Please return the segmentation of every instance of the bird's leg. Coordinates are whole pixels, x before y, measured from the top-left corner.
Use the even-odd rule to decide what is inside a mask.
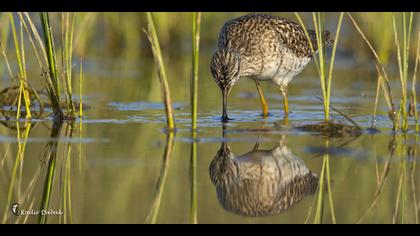
[[[289,113],[288,100],[287,90],[287,86],[283,85],[279,87],[281,88],[280,89],[283,97],[284,107],[284,114],[285,118],[287,118]]]
[[[262,105],[263,117],[267,117],[268,115],[268,105],[266,101],[262,90],[260,86],[259,81],[255,80],[256,85],[257,89],[260,99]]]

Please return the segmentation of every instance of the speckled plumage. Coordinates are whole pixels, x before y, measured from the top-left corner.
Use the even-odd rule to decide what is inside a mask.
[[[302,27],[298,24],[285,18],[263,14],[250,14],[230,20],[224,24],[220,32],[218,40],[218,48],[211,59],[210,68],[214,79],[223,92],[229,93],[234,84],[242,77],[247,77],[258,81],[264,80],[272,81],[278,85],[286,95],[287,87],[290,81],[306,67],[313,55],[310,44]],[[312,30],[308,30],[315,52],[317,51],[316,33]],[[331,44],[332,40],[328,31],[325,31],[323,37],[324,43]]]
[[[231,20],[225,23],[220,32],[218,40],[218,49],[215,54],[211,63],[211,69],[215,78],[225,77],[226,81],[234,75],[241,77],[249,77],[260,80],[274,79],[277,84],[286,86],[294,76],[300,73],[306,66],[310,60],[313,54],[311,48],[304,31],[300,25],[286,18],[264,14],[249,14]],[[308,30],[315,52],[317,49],[316,37],[314,30]],[[324,39],[327,43],[331,43],[330,33],[327,30],[324,34]],[[238,60],[240,66],[236,66],[232,58]],[[225,67],[224,71],[220,67]],[[220,73],[221,72],[226,72],[226,74]]]
[[[306,166],[303,160],[291,153],[290,149],[286,145],[281,142],[279,146],[271,150],[254,150],[243,155],[236,157],[232,152],[227,144],[223,142],[222,146],[211,163],[210,168],[211,181],[215,184],[219,201],[225,209],[244,216],[266,216],[278,214],[288,209],[298,202],[306,196],[315,192],[318,184],[318,179]]]

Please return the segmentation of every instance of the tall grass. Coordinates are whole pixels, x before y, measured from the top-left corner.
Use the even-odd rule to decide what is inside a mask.
[[[84,84],[83,77],[83,60],[80,61],[79,79],[79,117],[82,121],[83,117],[83,82]]]
[[[61,67],[57,62],[58,51],[54,45],[53,30],[49,17],[49,13],[44,12],[40,13],[41,28],[43,40],[29,13],[24,13],[18,13],[20,23],[25,30],[30,43],[42,72],[42,82],[46,89],[53,110],[54,118],[58,120],[62,120],[65,118],[60,99],[60,91],[64,89],[66,97],[67,115],[71,118],[75,116],[75,110],[72,95],[72,84],[71,80],[72,76],[72,63],[73,39],[76,17],[75,13],[62,13],[61,21],[62,25],[61,57]],[[21,40],[24,41],[22,36]]]
[[[66,93],[66,99],[67,109],[74,118],[76,112],[75,107],[72,96],[72,60],[73,42],[74,28],[75,24],[76,16],[75,14],[71,15],[70,13],[61,13],[62,19],[62,60],[63,70],[65,74],[65,78],[66,86],[65,85]],[[71,19],[71,25],[69,24]]]
[[[386,70],[378,54],[356,21],[349,12],[347,15],[355,28],[369,47],[375,58],[378,74],[378,88],[381,86],[387,103],[389,108],[389,116],[393,124],[393,130],[396,131],[408,132],[409,115],[417,112],[414,105],[416,102],[416,88],[415,90],[417,68],[418,64],[417,59],[414,67],[413,78],[411,86],[411,93],[408,92],[409,76],[409,70],[410,50],[413,38],[412,36],[414,17],[414,13],[393,13],[390,15],[392,24],[393,40],[395,45],[398,64],[399,78],[398,82],[399,82],[401,88],[399,109],[397,111],[395,108],[392,95],[392,91]],[[378,89],[375,101],[374,116],[375,118],[379,93],[379,89]],[[418,118],[416,114],[415,118],[416,126],[416,130],[418,130]]]
[[[191,101],[192,123],[192,129],[195,130],[196,128],[197,119],[198,99],[198,83],[199,61],[199,56],[200,36],[201,14],[201,12],[194,12],[193,15],[193,22],[192,31],[193,29],[192,38],[192,71],[191,94]]]
[[[198,98],[198,84],[199,62],[200,31],[201,19],[201,12],[194,12],[192,22],[192,63],[191,92],[191,114],[192,136],[191,148],[190,152],[191,162],[191,203],[190,222],[194,224],[198,223],[197,214],[198,203],[197,188],[197,130],[196,132],[197,126]]]
[[[80,63],[79,82],[79,126],[79,169],[81,172],[82,168],[82,146],[83,126],[83,60],[81,60]]]
[[[59,76],[57,71],[57,67],[55,55],[56,54],[54,45],[54,41],[52,32],[52,28],[49,21],[49,14],[46,12],[41,12],[40,16],[42,24],[42,28],[44,39],[44,46],[48,61],[49,74],[50,80],[51,78],[52,87],[48,89],[50,95],[50,99],[52,103],[55,117],[58,119],[62,120],[64,115],[63,114],[61,106],[60,97]]]
[[[27,76],[26,66],[25,53],[25,47],[24,45],[22,24],[20,24],[20,43],[18,37],[15,23],[13,13],[9,13],[13,39],[14,43],[17,61],[18,66],[19,70],[18,83],[19,90],[18,95],[17,114],[16,119],[18,120],[21,114],[22,96],[23,100],[25,106],[26,118],[31,119],[32,118],[30,109],[31,103],[30,97],[28,89]],[[7,59],[4,50],[3,52],[4,56],[7,61]],[[8,66],[9,70],[10,72],[10,66]],[[12,80],[14,78],[9,78]]]
[[[378,75],[377,84],[377,88],[381,87],[387,103],[389,111],[388,113],[389,117],[393,123],[393,127],[394,131],[397,128],[396,123],[396,113],[394,104],[393,100],[392,91],[389,82],[388,75],[386,71],[383,63],[380,58],[378,54],[359,25],[350,13],[346,13],[349,19],[354,27],[360,35],[364,42],[365,42],[372,53],[375,59],[376,68]],[[372,124],[372,128],[376,122],[376,112],[378,100],[379,92],[379,88],[377,91],[374,106]]]
[[[412,116],[414,116],[415,122],[415,129],[416,133],[420,132],[418,119],[417,100],[416,89],[417,73],[420,60],[420,31],[418,32],[417,41],[417,47],[415,63],[411,89],[410,104],[409,109]]]
[[[295,15],[305,32],[305,34],[310,45],[314,57],[313,57],[316,65],[321,86],[322,90],[324,105],[324,110],[325,120],[328,121],[330,120],[330,101],[332,78],[333,70],[334,66],[335,54],[340,33],[342,24],[342,20],[344,13],[340,13],[337,26],[331,57],[329,61],[329,69],[327,72],[327,60],[325,46],[323,41],[325,28],[324,26],[325,22],[325,13],[315,12],[312,13],[312,18],[316,36],[318,54],[315,57],[315,47],[313,44],[308,32],[308,29],[301,18],[299,13],[295,12]]]
[[[169,86],[167,80],[166,72],[161,51],[159,42],[154,22],[152,13],[147,11],[148,30],[144,30],[151,45],[152,50],[155,63],[157,67],[158,75],[161,86],[161,92],[167,118],[167,130],[175,130],[175,123]]]
[[[401,18],[402,35],[398,31],[396,23],[396,15],[393,13],[392,18],[394,36],[394,40],[397,50],[397,55],[400,77],[401,93],[401,97],[400,108],[397,117],[397,121],[398,123],[401,117],[402,120],[401,130],[405,133],[408,129],[408,121],[407,100],[408,92],[407,94],[408,86],[408,78],[409,56],[409,51],[410,47],[412,26],[414,14],[410,13],[408,25],[407,24],[407,13],[401,13]],[[400,41],[402,36],[402,42]]]

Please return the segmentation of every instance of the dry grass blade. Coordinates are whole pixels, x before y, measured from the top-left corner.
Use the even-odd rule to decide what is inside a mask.
[[[11,68],[8,60],[7,55],[3,46],[2,47],[2,43],[0,40],[0,46],[4,60],[9,74],[10,78],[13,78],[13,76]]]
[[[143,29],[150,43],[152,50],[153,55],[157,68],[159,80],[161,85],[162,99],[164,103],[167,119],[167,130],[175,130],[175,123],[169,86],[167,80],[166,73],[161,52],[160,45],[158,39],[156,30],[152,14],[153,13],[147,12],[148,25],[148,29],[147,31]]]
[[[347,12],[348,13],[346,13],[352,24],[358,32],[364,41],[368,46],[374,57],[376,61],[377,62],[375,62],[378,73],[378,77],[381,81],[382,88],[384,92],[385,97],[391,109],[390,110],[390,117],[394,124],[394,128],[396,126],[395,121],[396,123],[395,117],[396,115],[394,103],[392,97],[392,93],[390,88],[388,76],[384,66],[379,57],[377,53],[370,42],[365,35],[351,14]]]
[[[419,129],[418,116],[417,104],[416,87],[416,83],[418,66],[420,59],[420,31],[419,31],[417,39],[417,47],[415,63],[413,76],[412,83],[411,93],[410,102],[410,112],[415,118],[415,129],[417,133],[420,131]]]

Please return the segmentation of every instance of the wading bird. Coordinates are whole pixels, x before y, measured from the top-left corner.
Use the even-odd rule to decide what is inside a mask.
[[[286,118],[289,112],[287,94],[288,83],[307,66],[313,55],[313,51],[317,53],[317,45],[316,34],[314,30],[308,30],[308,35],[311,40],[313,46],[313,50],[303,28],[298,24],[285,18],[273,16],[265,14],[250,14],[230,20],[224,24],[220,32],[218,40],[218,47],[211,60],[210,65],[211,72],[214,79],[221,90],[223,102],[223,110],[222,121],[226,122],[229,120],[227,112],[227,101],[228,95],[234,85],[240,78],[245,77],[255,80],[261,102],[264,117],[268,116],[268,106],[259,83],[261,81],[272,81],[279,87],[283,97],[284,103],[284,114]],[[329,31],[324,31],[322,38],[323,43],[327,45],[331,45],[333,41]]]

